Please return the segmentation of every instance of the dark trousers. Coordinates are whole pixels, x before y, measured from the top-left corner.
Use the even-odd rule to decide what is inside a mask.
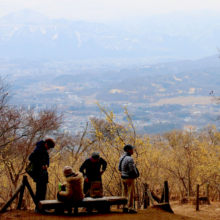
[[[42,200],[45,200],[47,188],[47,182],[43,181],[37,181],[36,184],[36,195],[35,193],[37,203]]]
[[[58,191],[57,196],[57,200],[60,201],[66,201],[67,200],[65,196],[61,196]],[[61,189],[61,191],[66,191],[66,187],[64,186],[62,186]]]

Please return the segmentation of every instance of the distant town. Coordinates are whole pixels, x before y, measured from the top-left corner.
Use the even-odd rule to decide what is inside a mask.
[[[138,68],[136,63],[133,67],[125,69],[113,66],[113,68],[103,68],[98,65],[94,68],[94,62],[90,61],[84,61],[85,65],[77,63],[54,62],[28,61],[15,60],[9,61],[5,60],[1,60],[2,71],[2,78],[6,77],[11,83],[12,103],[28,109],[33,109],[36,113],[40,110],[47,108],[56,108],[60,114],[64,114],[65,122],[61,130],[74,135],[84,131],[87,122],[93,117],[100,118],[105,118],[105,116],[98,107],[97,102],[108,110],[113,110],[116,122],[121,124],[126,122],[127,118],[124,112],[124,107],[127,107],[137,131],[143,134],[161,133],[174,129],[181,129],[197,131],[201,130],[208,125],[215,124],[219,129],[219,123],[218,118],[220,114],[220,107],[213,99],[213,94],[208,93],[212,89],[218,94],[218,85],[207,83],[206,78],[203,81],[204,87],[198,80],[198,75],[189,74],[188,72],[190,83],[186,81],[186,85],[183,89],[178,86],[179,79],[183,79],[187,72],[175,73],[175,77],[166,73],[170,71],[168,66],[163,75],[155,72],[161,64],[156,64]],[[212,78],[218,76],[218,74],[212,76],[210,80],[214,83],[219,81]],[[137,78],[128,75],[135,71]],[[149,88],[145,91],[141,83],[143,83]],[[203,77],[207,77],[209,70],[206,69],[206,73]],[[175,63],[166,64],[172,67]],[[184,80],[182,80],[180,85],[184,84]],[[138,76],[140,69],[142,73]],[[109,79],[111,74],[113,79]],[[209,71],[213,71],[211,67]],[[168,84],[174,87],[167,86]]]

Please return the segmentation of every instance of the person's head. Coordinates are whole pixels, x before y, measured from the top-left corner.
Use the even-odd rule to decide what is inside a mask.
[[[47,139],[44,141],[44,145],[47,151],[48,150],[51,148],[54,148],[55,146],[55,142],[51,139]]]
[[[134,150],[133,150],[135,147],[131,145],[125,145],[124,147],[124,151],[132,155],[134,152]]]
[[[99,152],[93,152],[92,155],[91,160],[92,158],[92,162],[99,162],[100,156]]]
[[[66,177],[74,175],[75,173],[70,166],[65,166],[63,170],[64,176]]]

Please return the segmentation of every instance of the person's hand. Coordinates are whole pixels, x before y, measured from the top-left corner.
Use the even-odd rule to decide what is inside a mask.
[[[87,177],[85,180],[86,183],[89,183],[89,179]]]

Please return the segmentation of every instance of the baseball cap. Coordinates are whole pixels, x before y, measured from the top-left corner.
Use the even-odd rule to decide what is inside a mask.
[[[99,159],[100,157],[100,156],[99,152],[93,152],[92,154],[92,158],[95,159]]]
[[[124,151],[131,150],[135,148],[135,146],[133,146],[129,144],[130,145],[125,145],[124,147]]]

